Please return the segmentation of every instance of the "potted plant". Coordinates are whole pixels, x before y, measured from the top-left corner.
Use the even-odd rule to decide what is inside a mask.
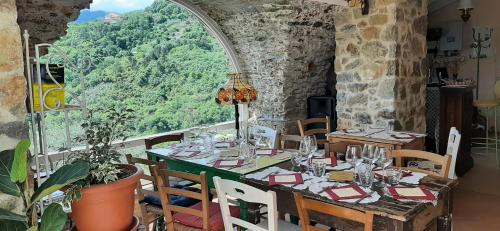
[[[118,139],[125,139],[126,134],[131,128],[129,121],[133,118],[131,110],[119,110],[111,108],[99,114],[94,111],[89,111],[87,119],[83,122],[84,136],[76,140],[89,142],[89,150],[83,150],[72,153],[69,158],[71,163],[86,162],[90,168],[88,176],[72,184],[66,191],[65,202],[70,203],[72,208],[71,216],[79,231],[102,230],[112,231],[129,230],[134,220],[133,214],[134,208],[134,191],[143,171],[133,165],[119,164],[121,155],[113,146],[112,142]]]
[[[31,142],[27,140],[23,140],[16,146],[15,150],[7,150],[0,152],[0,191],[7,194],[18,197],[22,200],[24,205],[23,214],[17,214],[7,210],[0,208],[0,230],[62,231],[67,221],[67,216],[63,209],[62,205],[57,203],[52,203],[46,207],[39,223],[36,217],[35,205],[45,197],[66,186],[79,180],[86,178],[89,173],[89,166],[87,162],[76,161],[71,164],[63,166],[56,171],[43,183],[33,193],[28,184],[28,152]]]

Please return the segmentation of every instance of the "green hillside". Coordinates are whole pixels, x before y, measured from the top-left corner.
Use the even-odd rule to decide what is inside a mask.
[[[233,116],[233,108],[216,105],[214,99],[216,92],[227,80],[226,74],[231,71],[222,48],[216,39],[207,33],[200,21],[182,9],[165,1],[157,1],[143,11],[137,11],[123,15],[123,20],[114,23],[96,22],[77,24],[70,24],[67,35],[55,43],[67,53],[72,61],[79,62],[88,55],[92,61],[91,67],[85,74],[87,102],[89,108],[94,108],[125,105],[135,110],[137,115],[136,130],[132,136],[158,133],[205,124],[211,124],[231,120]],[[63,115],[54,113],[47,117],[50,142],[52,147],[61,147],[62,125]],[[78,75],[66,68],[66,83],[68,91],[80,92]],[[76,118],[72,127],[76,130],[82,115],[75,114],[71,118]],[[74,100],[67,94],[69,103]]]

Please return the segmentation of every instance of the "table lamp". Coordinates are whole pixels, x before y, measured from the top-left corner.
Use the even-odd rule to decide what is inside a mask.
[[[255,88],[246,82],[241,79],[241,73],[232,73],[228,74],[229,80],[224,87],[220,88],[217,94],[217,98],[215,100],[218,104],[227,105],[234,105],[235,109],[235,127],[237,131],[238,136],[240,135],[239,130],[239,115],[238,104],[248,104],[253,101],[257,100],[257,92]]]

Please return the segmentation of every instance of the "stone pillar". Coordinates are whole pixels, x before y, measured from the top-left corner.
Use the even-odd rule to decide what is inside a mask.
[[[337,74],[337,110],[339,118],[338,123],[340,128],[358,127],[362,124],[369,124],[377,126],[386,126],[388,120],[395,119],[397,129],[421,132],[425,131],[425,62],[426,48],[427,10],[428,0],[370,0],[370,13],[362,16],[360,8],[344,8],[335,18],[337,47],[336,52],[335,70]]]
[[[250,106],[250,116],[267,115],[271,114],[284,117],[287,121],[283,131],[290,134],[298,134],[297,119],[306,118],[307,98],[314,95],[324,95],[327,82],[327,78],[333,65],[335,45],[335,27],[332,19],[339,7],[312,1],[293,0],[285,1],[246,1],[194,0],[193,2],[215,20],[233,44],[243,68],[244,75],[256,88],[259,93],[259,99]]]
[[[0,94],[0,151],[13,148],[21,138],[27,138],[27,129],[24,122],[26,114],[26,108],[25,104],[26,94],[26,83],[24,75],[24,67],[20,29],[17,23],[17,12],[15,0],[2,0],[0,3]],[[22,210],[22,201],[16,201],[13,197],[0,193],[0,208],[2,208],[19,212]]]

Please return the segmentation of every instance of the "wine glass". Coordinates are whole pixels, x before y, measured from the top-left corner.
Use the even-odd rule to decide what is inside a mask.
[[[347,147],[346,156],[345,154],[346,162],[347,162],[351,164],[354,168],[357,159],[359,155],[360,157],[361,151],[361,146],[357,145],[350,145]]]
[[[313,136],[308,136],[310,150],[311,154],[313,154],[317,152],[318,148],[318,146],[316,136],[312,135]]]

